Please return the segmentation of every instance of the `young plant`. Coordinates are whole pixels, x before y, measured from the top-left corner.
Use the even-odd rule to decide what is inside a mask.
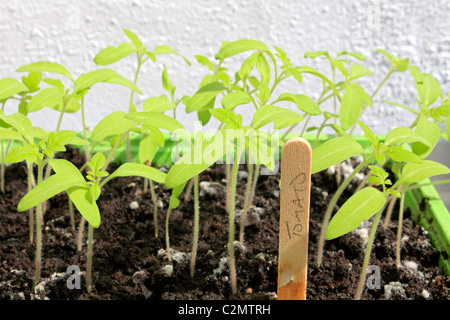
[[[165,45],[159,45],[155,47],[154,51],[150,51],[142,42],[137,35],[130,31],[124,28],[124,32],[130,42],[122,42],[118,47],[110,46],[100,51],[94,59],[94,62],[99,65],[103,66],[112,64],[132,54],[136,54],[137,66],[132,84],[136,86],[138,77],[143,64],[149,60],[156,61],[156,56],[162,54],[174,54],[181,57],[189,65],[191,64],[186,58],[169,46]],[[135,90],[132,90],[130,96],[128,113],[136,110],[133,102]],[[130,144],[129,135],[127,138],[127,161],[131,163]]]
[[[375,166],[369,166],[372,174],[370,181],[378,186],[382,186],[382,191],[372,187],[367,187],[361,190],[348,199],[335,215],[328,226],[325,237],[329,240],[339,237],[355,229],[364,221],[375,215],[367,246],[360,278],[356,294],[354,299],[360,299],[364,283],[372,246],[379,221],[388,197],[393,196],[404,198],[405,188],[409,183],[417,182],[435,175],[446,174],[450,173],[450,169],[439,163],[427,160],[420,162],[410,162],[404,165],[400,179],[393,186],[391,181],[387,179],[388,175],[381,167]]]
[[[169,242],[169,237],[168,222],[170,210],[177,207],[179,203],[177,197],[183,190],[185,185],[190,179],[194,178],[194,225],[193,246],[191,259],[190,272],[192,278],[195,271],[195,264],[198,244],[199,224],[199,203],[198,180],[198,175],[215,163],[234,147],[227,139],[224,128],[216,133],[210,140],[204,139],[200,132],[195,142],[191,145],[189,133],[184,141],[188,141],[191,146],[190,150],[183,150],[183,156],[176,161],[167,174],[165,184],[167,189],[173,189],[170,203],[166,218],[166,242],[168,255],[170,253]]]
[[[257,127],[251,127],[258,129],[274,121],[275,132],[289,127],[288,132],[304,119],[305,115],[312,116],[321,114],[321,110],[313,100],[304,94],[282,93],[274,101],[269,102],[278,86],[286,79],[292,76],[298,83],[302,83],[302,75],[292,63],[286,53],[280,47],[273,47],[277,53],[273,54],[265,44],[254,40],[240,40],[233,42],[224,42],[215,57],[218,61],[218,67],[214,68],[212,63],[204,57],[197,57],[202,64],[209,66],[210,70],[214,71],[214,75],[204,78],[205,85],[200,89],[196,95],[203,91],[210,95],[201,108],[195,103],[191,103],[199,113],[200,119],[200,111],[209,110],[212,115],[219,119],[221,123],[219,129],[233,118],[236,109],[241,108],[250,103],[254,105],[257,115],[254,116],[262,123]],[[254,162],[246,147],[246,153],[248,161],[248,178],[239,239],[243,242],[243,232],[247,211],[251,205],[260,169],[260,163]],[[228,69],[221,67],[226,59],[249,51],[253,52],[242,62],[240,69],[236,72],[234,81],[224,72]],[[227,208],[229,208],[231,189],[231,165],[227,163]],[[302,114],[277,106],[285,102],[294,103]],[[214,108],[211,98],[215,98],[219,94],[223,94],[221,102],[222,108]],[[278,115],[271,122],[261,118],[267,115],[271,117],[273,113]],[[206,89],[213,85],[217,89],[213,93]],[[279,66],[276,56],[282,64]]]
[[[20,113],[14,114],[1,116],[1,120],[9,124],[16,132],[22,136],[21,145],[14,148],[10,151],[5,159],[5,163],[12,163],[26,161],[30,176],[31,174],[31,168],[34,163],[37,167],[37,179],[36,184],[41,184],[44,180],[43,172],[45,167],[53,158],[55,152],[65,151],[65,145],[70,144],[75,144],[82,145],[87,142],[77,137],[75,132],[67,130],[62,130],[47,134],[41,130],[33,127],[31,122],[27,117]],[[59,189],[54,186],[57,184],[67,187],[74,182],[68,176],[66,180],[61,180],[51,179],[50,182],[46,182],[47,188],[41,191],[47,198],[42,201],[34,201],[32,205],[20,211],[36,208],[36,248],[35,273],[33,285],[36,285],[40,279],[41,269],[42,235],[42,202],[56,194]],[[38,138],[39,142],[35,144],[35,138]],[[32,224],[31,215],[30,217],[30,227]],[[29,182],[29,189],[31,185]]]
[[[26,115],[28,112],[26,107],[30,98],[28,94],[39,90],[38,85],[41,79],[41,73],[30,73],[28,77],[22,77],[22,82],[19,81],[13,78],[5,78],[0,80],[0,102],[2,106],[0,113],[0,115],[3,115],[5,110],[5,105],[8,100],[16,100],[20,101],[18,108],[18,112]],[[0,156],[1,160],[0,167],[1,165],[0,174],[0,191],[5,192],[5,181],[4,172],[5,168],[4,164],[4,160],[12,145],[13,140],[18,140],[17,137],[11,137],[11,132],[2,130],[7,128],[9,126],[4,123],[0,123],[0,128],[2,132],[0,135],[1,152]],[[4,144],[8,140],[6,148]]]
[[[102,153],[96,153],[88,164],[90,169],[87,173],[87,182],[79,170],[73,164],[66,160],[61,159],[55,160],[49,160],[49,164],[56,173],[45,180],[38,183],[35,188],[25,195],[20,202],[18,206],[18,211],[23,211],[35,206],[40,203],[61,192],[65,191],[80,213],[86,220],[89,224],[86,278],[86,282],[87,292],[90,293],[92,288],[92,265],[93,243],[93,229],[99,227],[101,221],[99,209],[96,202],[99,198],[103,188],[107,182],[116,177],[137,176],[148,178],[161,183],[165,180],[166,174],[158,170],[141,164],[129,163],[123,164],[110,175],[105,169],[108,163],[105,157]]]
[[[400,127],[392,129],[386,136],[385,142],[380,142],[379,138],[363,122],[357,121],[364,132],[366,137],[371,144],[370,148],[370,155],[363,160],[341,184],[329,203],[327,210],[325,214],[320,236],[317,257],[317,264],[320,265],[322,258],[324,241],[328,223],[335,205],[342,193],[348,185],[353,177],[363,168],[368,166],[371,162],[375,161],[380,165],[384,165],[388,156],[394,161],[399,163],[416,162],[422,161],[416,154],[403,148],[402,145],[409,143],[421,143],[425,145],[429,145],[427,140],[407,127]],[[320,171],[330,166],[338,163],[347,156],[350,157],[359,154],[364,153],[362,147],[350,137],[341,137],[330,140],[313,150],[312,174]]]
[[[143,108],[145,112],[158,112],[163,113],[170,110],[173,110],[173,114],[172,118],[176,121],[176,107],[182,101],[175,98],[175,92],[176,88],[169,79],[167,68],[164,66],[162,77],[163,88],[170,94],[170,100],[165,94],[158,97],[151,97],[144,101]],[[143,124],[141,130],[142,137],[139,146],[139,163],[151,164],[156,153],[158,146],[162,148],[164,147],[165,141],[164,137],[161,131],[153,126]],[[146,179],[144,182],[144,191],[147,191],[147,185],[150,184],[150,190],[154,208],[155,239],[158,237],[157,208],[157,200],[152,181],[150,179],[149,184]],[[175,145],[176,154],[178,155],[178,144]],[[177,141],[177,137],[175,136],[175,141]]]

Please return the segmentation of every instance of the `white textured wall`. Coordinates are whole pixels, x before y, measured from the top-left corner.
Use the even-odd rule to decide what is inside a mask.
[[[388,65],[376,48],[383,48],[399,56],[407,57],[424,72],[431,73],[441,83],[445,96],[450,89],[450,0],[430,1],[406,0],[401,1],[371,0],[324,1],[320,0],[251,0],[247,1],[209,0],[190,1],[184,0],[164,1],[84,0],[79,2],[50,0],[36,1],[11,1],[1,0],[0,5],[0,78],[10,76],[21,78],[14,70],[23,65],[40,60],[58,62],[66,66],[74,76],[98,68],[93,62],[94,56],[104,47],[126,41],[122,28],[127,28],[138,34],[146,46],[152,48],[160,44],[168,44],[193,61],[193,66],[189,67],[175,56],[159,56],[157,63],[145,64],[137,84],[145,94],[136,99],[138,110],[146,97],[162,94],[161,77],[162,65],[166,63],[172,81],[177,87],[177,96],[192,95],[206,69],[199,67],[194,58],[195,53],[213,57],[222,41],[249,38],[260,40],[270,46],[277,45],[285,50],[296,65],[316,63],[303,58],[305,51],[326,50],[333,54],[339,51],[359,51],[368,58],[364,65],[378,72],[367,83],[368,92],[372,91],[387,71]],[[104,116],[115,110],[127,110],[129,90],[110,85],[99,85],[86,97],[86,106],[89,110],[88,125],[92,127]],[[379,101],[364,118],[378,134],[398,125],[410,125],[411,116]],[[415,87],[408,72],[392,77],[379,96],[415,107]],[[305,93],[316,98],[320,88],[314,78],[305,76],[303,85],[290,81],[281,89],[295,93]],[[52,110],[47,109],[31,116],[34,124],[50,130],[55,128],[58,114]],[[132,56],[111,66],[124,76],[132,80],[136,60]],[[67,114],[62,125],[69,129],[80,130],[80,114]],[[195,114],[178,113],[179,119],[191,130]],[[8,103],[6,113],[14,112],[13,104]],[[229,65],[234,74],[236,66]]]

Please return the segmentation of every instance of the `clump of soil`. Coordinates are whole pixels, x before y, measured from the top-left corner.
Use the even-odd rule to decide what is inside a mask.
[[[170,237],[172,264],[167,259],[164,225],[170,194],[162,185],[154,184],[158,200],[158,238],[154,238],[153,205],[150,192],[144,192],[143,179],[134,177],[112,179],[106,186],[98,202],[102,218],[101,226],[94,231],[93,290],[91,294],[86,294],[84,274],[86,262],[86,244],[81,252],[77,251],[77,231],[71,228],[68,197],[65,193],[57,195],[48,202],[43,224],[42,282],[32,290],[35,243],[29,243],[28,213],[18,213],[16,208],[19,201],[27,193],[26,166],[22,163],[7,166],[5,193],[0,193],[0,299],[61,299],[80,300],[193,299],[276,299],[278,263],[279,175],[260,175],[252,208],[248,214],[244,245],[236,243],[235,250],[238,285],[238,295],[232,297],[228,265],[228,217],[225,207],[225,171],[223,165],[217,165],[200,175],[200,231],[195,276],[190,278],[189,268],[192,245],[194,204],[192,195],[187,201],[182,193],[180,206],[170,214]],[[379,286],[372,289],[365,288],[362,299],[421,299],[450,300],[450,278],[440,274],[438,266],[439,253],[432,247],[424,229],[414,224],[406,214],[403,230],[402,253],[403,267],[398,270],[395,264],[397,222],[395,212],[387,229],[379,226],[370,263],[379,268],[381,276]],[[357,230],[335,240],[326,242],[322,265],[318,267],[315,262],[318,236],[326,207],[336,189],[335,176],[321,172],[312,176],[310,219],[308,282],[307,299],[353,299],[361,268],[370,220]],[[237,197],[237,219],[243,206],[246,181],[245,167],[239,174]],[[76,149],[68,148],[67,152],[60,155],[81,168],[85,158]],[[77,289],[72,270],[81,270],[81,288]],[[348,198],[356,186],[352,185],[343,195],[338,205]],[[75,220],[77,228],[81,217],[76,210]],[[237,234],[240,221],[236,221]]]

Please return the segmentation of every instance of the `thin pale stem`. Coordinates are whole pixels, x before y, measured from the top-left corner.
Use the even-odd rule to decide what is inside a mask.
[[[355,168],[351,174],[345,179],[336,192],[331,200],[326,212],[324,218],[321,229],[319,240],[317,259],[317,263],[320,267],[322,261],[323,249],[325,238],[325,234],[328,224],[331,215],[335,205],[339,198],[354,176],[372,160],[375,157],[372,155],[367,159]]]
[[[376,214],[376,215],[374,220],[366,249],[363,265],[356,293],[354,298],[355,300],[359,300],[361,296],[364,285],[367,272],[367,269],[370,258],[371,251],[373,244],[377,227],[379,223],[381,215],[383,211],[384,207]]]
[[[138,53],[137,55],[138,63],[133,82],[134,87],[136,85],[139,72],[142,65],[142,58]],[[126,138],[126,146],[127,158],[127,162],[131,162],[130,140],[129,134],[130,133],[127,133]],[[132,106],[134,95],[134,90],[131,90],[129,105],[129,111],[127,112],[131,112],[132,110]]]
[[[86,141],[87,139],[87,133],[85,119],[85,115],[84,100],[84,96],[81,101],[81,112],[82,120],[83,136]],[[86,161],[88,162],[91,160],[89,146],[87,145],[86,144],[85,149]]]
[[[396,259],[396,263],[398,270],[401,266],[401,255],[400,251],[401,247],[402,227],[403,223],[403,215],[405,196],[406,190],[405,186],[400,186],[399,189],[401,189],[400,207],[399,210],[398,226],[397,235]]]
[[[5,166],[4,161],[5,157],[4,146],[3,140],[0,140],[1,148],[1,162],[0,177],[1,181],[0,182],[1,188],[1,192],[4,193],[5,191]]]
[[[168,259],[170,261],[171,261],[170,248],[170,242],[169,229],[169,225],[171,209],[170,206],[167,211],[166,217],[165,230],[166,248]]]
[[[70,199],[70,197],[68,201],[69,203],[69,210],[71,225],[74,230],[75,230],[76,226],[75,225],[74,214],[73,203]]]
[[[229,213],[230,207],[230,197],[231,179],[231,164],[226,163],[226,209],[227,213]]]
[[[87,258],[86,279],[86,285],[88,294],[90,294],[92,289],[92,263],[93,243],[93,235],[94,229],[91,224],[88,224],[88,245]]]
[[[246,219],[247,212],[249,208],[249,204],[251,188],[253,179],[253,173],[255,165],[250,163],[248,166],[248,179],[245,193],[244,204],[243,212],[241,218],[240,232],[239,236],[239,240],[243,245],[244,241],[244,231]]]
[[[33,243],[34,235],[34,208],[29,209],[29,234],[30,242]],[[28,181],[28,192],[30,192],[34,186],[35,184],[34,178],[32,170],[32,164],[31,164],[27,161]]]
[[[239,166],[239,161],[244,148],[244,143],[241,143],[237,152],[236,151],[236,156],[233,168],[231,179],[230,201],[229,216],[229,242],[228,244],[230,264],[230,271],[232,290],[232,294],[237,294],[236,273],[234,255],[234,228],[235,206],[235,197],[236,191],[237,177]]]
[[[387,209],[385,219],[383,225],[385,227],[387,227],[389,224],[393,210],[395,206],[396,202],[398,198],[395,196],[391,196],[391,199],[389,200],[389,204]]]
[[[191,277],[195,276],[194,275],[195,269],[195,264],[197,252],[198,243],[199,229],[199,196],[198,179],[198,175],[194,177],[194,203],[195,201],[194,208],[194,228],[193,243],[193,247],[191,259],[190,272]]]
[[[187,186],[185,193],[184,201],[189,201],[190,196],[192,188],[193,188],[194,180],[195,179],[191,178]]]
[[[40,279],[41,269],[42,242],[42,203],[36,206],[36,246],[35,269],[35,275],[33,285],[33,287],[37,285]],[[38,179],[37,183],[39,184],[43,179],[43,164],[40,159],[38,162]]]
[[[158,223],[157,210],[158,212],[157,206],[157,202],[156,195],[154,189],[153,181],[149,179],[150,186],[150,190],[153,204],[154,210],[153,214],[154,222],[154,228],[155,238],[158,238]]]
[[[81,251],[82,249],[82,244],[83,236],[84,226],[86,221],[83,215],[82,217],[79,225],[78,236],[77,247],[78,251]]]
[[[363,180],[359,185],[355,191],[355,193],[356,193],[362,189],[363,188],[364,188],[367,182],[371,175],[371,173],[367,173],[369,174],[366,174]]]
[[[300,134],[300,137],[304,137],[303,136],[307,128],[307,126],[311,118],[311,116],[309,113],[306,117],[306,119],[304,125]]]
[[[252,186],[248,203],[248,208],[252,207],[253,200],[257,183],[259,175],[260,169],[260,165],[256,165],[252,181]]]

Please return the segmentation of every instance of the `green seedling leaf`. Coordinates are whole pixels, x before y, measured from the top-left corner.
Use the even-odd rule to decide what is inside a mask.
[[[209,121],[211,117],[211,113],[208,111],[214,107],[215,98],[210,102],[208,109],[207,107],[206,109],[197,111],[197,116],[202,126],[205,126]]]
[[[56,73],[64,76],[68,78],[73,81],[73,79],[71,75],[67,69],[63,66],[61,64],[50,62],[44,61],[40,61],[23,66],[18,69],[17,68],[17,72],[45,72]]]
[[[39,154],[39,150],[37,146],[35,145],[28,145],[26,144],[22,146],[17,146],[12,149],[7,155],[4,160],[5,163],[14,163],[21,162],[25,160],[29,163],[31,163],[35,162]]]
[[[28,105],[28,112],[35,112],[40,110],[45,107],[54,108],[62,103],[63,96],[63,92],[61,92],[58,88],[54,87],[50,87],[41,90],[34,96],[31,99]]]
[[[165,90],[170,93],[171,97],[173,98],[176,87],[171,83],[169,78],[166,66],[164,64],[164,67],[162,75],[162,81],[164,90]]]
[[[223,108],[228,109],[233,109],[237,106],[240,105],[244,105],[249,103],[252,101],[252,97],[247,92],[241,91],[233,91],[223,97],[221,103]]]
[[[295,103],[298,107],[301,110],[311,115],[318,115],[322,113],[322,112],[316,102],[307,96],[303,94],[282,93],[279,97],[274,103],[278,102],[279,101],[289,101]]]
[[[350,80],[351,81],[355,79],[370,75],[374,73],[370,70],[357,63],[353,63],[351,68],[349,81]]]
[[[0,101],[4,100],[12,96],[21,92],[25,92],[29,89],[23,84],[19,81],[13,78],[5,78],[0,80]]]
[[[358,121],[359,126],[360,126],[364,133],[367,140],[375,147],[378,145],[379,141],[379,139],[373,132],[369,127],[360,121]]]
[[[346,87],[345,92],[342,99],[339,114],[339,120],[341,125],[344,130],[351,128],[357,120],[364,106],[363,101],[363,97],[359,88],[359,86],[354,83],[352,83]]]
[[[421,162],[422,160],[420,157],[410,151],[404,149],[403,147],[399,146],[395,146],[387,149],[385,153],[388,156],[397,162]]]
[[[327,141],[312,151],[312,167],[311,174],[313,174],[328,168],[341,162],[353,156],[363,153],[363,147],[350,137],[346,136],[331,139]]]
[[[335,59],[329,59],[330,62],[332,66],[338,69],[345,77],[346,79],[348,76],[348,71],[342,62],[342,61]]]
[[[165,182],[166,188],[171,189],[182,184],[187,182],[188,180],[204,171],[227,153],[234,150],[234,145],[226,139],[226,134],[224,129],[221,129],[218,134],[209,141],[202,141],[202,144],[198,143],[181,157],[171,168],[167,174],[166,180]]]
[[[64,151],[66,150],[65,145],[69,144],[73,141],[76,136],[76,132],[68,130],[61,130],[57,132],[51,132],[48,137],[47,140],[47,148],[56,151]],[[85,141],[84,138],[83,141]]]
[[[58,174],[69,174],[74,180],[78,181],[76,186],[70,187],[66,191],[70,199],[83,217],[94,227],[97,228],[100,224],[101,219],[99,210],[97,205],[91,194],[89,184],[85,181],[83,176],[75,166],[69,161],[62,159],[50,159],[49,163],[53,170]]]
[[[236,115],[233,111],[226,109],[209,109],[209,112],[217,119],[221,122],[225,124],[224,128],[226,129],[230,128],[231,129],[237,129],[241,127],[242,125],[242,116],[240,115]]]
[[[185,182],[180,185],[173,188],[172,191],[170,199],[169,207],[172,209],[174,209],[178,207],[180,202],[178,198],[184,189],[186,184],[186,182]]]
[[[392,56],[386,51],[382,49],[376,49],[376,50],[384,55],[388,60],[392,62],[393,60]]]
[[[90,88],[95,84],[106,81],[116,75],[116,71],[109,69],[100,69],[91,72],[85,73],[80,75],[75,82],[74,86],[74,90],[75,94],[79,94],[85,90]]]
[[[349,134],[340,126],[336,124],[328,124],[324,126],[332,128],[336,133],[337,133],[341,136],[349,136]]]
[[[241,67],[237,73],[240,79],[244,79],[248,78],[252,70],[255,65],[258,58],[260,54],[260,52],[253,52],[247,59],[243,61]],[[259,79],[258,81],[258,85],[253,85],[256,87],[260,86],[259,85]]]
[[[90,162],[87,163],[87,164],[91,169],[94,174],[97,175],[97,173],[101,171],[106,161],[105,157],[101,152],[97,153],[92,157]]]
[[[450,116],[450,104],[448,101],[447,103],[437,108],[436,107],[436,112],[441,116],[446,117]]]
[[[133,45],[138,49],[139,49],[144,46],[143,45],[141,41],[136,34],[127,29],[123,29],[123,30],[125,34],[130,40]]]
[[[174,103],[168,100],[167,96],[163,95],[162,95],[158,97],[151,97],[144,101],[143,108],[145,112],[158,112],[162,113],[166,111],[174,109],[176,106]]]
[[[101,219],[99,209],[91,193],[90,187],[87,183],[83,186],[78,186],[72,187],[66,190],[66,192],[73,203],[80,213],[86,220],[87,222],[95,228],[98,228],[101,222]]]
[[[317,51],[313,52],[307,51],[304,55],[305,58],[309,58],[314,59],[318,57],[325,56],[323,57],[329,58],[329,56],[328,52],[324,51]]]
[[[450,169],[446,166],[437,162],[429,160],[424,160],[420,163],[408,163],[403,167],[402,174],[400,178],[395,184],[398,185],[405,183],[414,183],[419,182],[425,179],[427,179],[433,176],[450,173]]]
[[[363,61],[365,60],[365,56],[362,54],[357,52],[353,52],[341,51],[343,52],[338,52],[337,57],[341,57],[343,55],[349,55],[359,60]]]
[[[104,81],[104,82],[112,84],[116,84],[121,85],[131,90],[140,94],[142,94],[141,90],[138,87],[128,80],[117,74],[110,78]]]
[[[0,140],[12,140],[23,141],[23,138],[21,134],[11,128],[1,128],[0,126]]]
[[[308,66],[304,66],[300,67],[294,68],[301,73],[304,73],[311,74],[318,77],[324,81],[334,90],[335,90],[335,87],[332,81],[322,74],[316,69],[312,67]]]
[[[178,130],[183,130],[184,128],[182,124],[176,120],[171,117],[166,115],[159,112],[137,112],[131,113],[126,115],[125,118],[130,120],[136,122],[142,123],[142,125],[150,127],[154,127],[167,130],[172,132]]]
[[[193,95],[191,99],[189,99],[186,105],[186,112],[188,113],[204,109],[212,99],[214,99],[218,94],[222,92],[226,89],[224,85],[219,82],[213,82],[207,84],[203,86]]]
[[[83,176],[75,165],[69,161],[62,159],[49,159],[49,164],[55,172],[55,173],[60,174],[64,173],[69,174],[74,177],[78,177],[77,179],[80,181],[85,181],[84,177]]]
[[[65,90],[65,89],[64,85],[61,80],[58,79],[46,78],[42,80],[42,81],[48,84],[53,87],[54,87],[60,90],[62,94]]]
[[[139,162],[144,165],[147,161],[151,163],[156,153],[158,145],[158,143],[151,135],[147,134],[141,138],[139,145],[139,149],[138,153],[139,157]]]
[[[117,177],[137,176],[146,178],[150,180],[155,181],[159,183],[164,183],[166,179],[166,174],[160,171],[155,168],[142,164],[136,163],[124,163],[107,178],[107,180]]]
[[[202,55],[195,55],[196,60],[201,64],[206,67],[211,71],[213,71],[215,67],[214,63],[212,62],[206,57]]]
[[[302,83],[303,79],[300,72],[296,69],[292,67],[287,69],[287,73],[291,75],[296,79],[298,83]]]
[[[254,95],[259,98],[260,102],[260,105],[265,105],[266,101],[268,101],[269,100],[271,96],[271,92],[268,85],[266,84],[260,84],[258,87],[258,92]]]
[[[34,144],[34,138],[32,134],[33,130],[33,126],[30,120],[24,115],[20,113],[12,113],[14,114],[6,115],[0,115],[0,119],[4,121],[10,125],[18,131],[25,139],[29,144]]]
[[[422,141],[413,142],[411,146],[413,152],[423,159],[427,157],[432,151],[438,142],[439,141],[441,129],[440,129],[439,125],[429,120],[424,117],[421,117],[418,122],[415,132],[418,135],[422,136],[428,143],[424,144]]]
[[[409,66],[409,69],[414,78],[419,96],[421,102],[424,107],[429,107],[442,95],[441,88],[437,80],[430,75],[425,73],[420,72],[418,68],[414,66]]]
[[[96,126],[92,132],[91,139],[94,141],[100,142],[104,141],[108,138],[122,134],[134,127],[136,124],[136,122],[128,119],[124,116],[128,115],[122,111],[117,111],[108,115],[99,122]]]
[[[55,174],[51,176],[44,180],[24,196],[21,200],[18,205],[18,211],[22,212],[29,209],[34,207],[65,190],[76,185],[84,185],[84,182],[81,183],[77,176],[73,176],[72,174],[68,173],[62,173],[58,174]]]
[[[101,51],[95,56],[94,61],[97,65],[108,65],[120,60],[136,51],[136,48],[131,45],[130,43],[124,42],[117,47],[113,46],[109,46]]]
[[[384,141],[385,146],[389,146],[406,143],[420,142],[429,147],[431,146],[427,140],[418,134],[408,127],[397,127],[388,132],[386,136],[385,143]]]
[[[325,239],[327,240],[331,240],[341,236],[357,228],[363,221],[368,219],[377,212],[382,209],[386,201],[386,199],[383,193],[372,187],[366,187],[353,195],[347,200],[338,212],[334,215],[327,228]]]
[[[38,86],[42,79],[42,73],[38,71],[34,72],[30,72],[28,76],[23,76],[22,79],[23,84],[27,86],[29,92],[35,92],[39,90],[40,89],[39,86]]]
[[[274,129],[275,129],[279,130],[284,128],[289,127],[302,121],[303,121],[304,117],[305,116],[296,113],[296,114],[291,117],[287,118],[278,119],[274,120]]]
[[[446,130],[447,136],[447,140],[450,141],[450,116],[447,116],[445,119]]]
[[[261,76],[261,78],[260,83],[264,85],[268,85],[270,81],[270,67],[264,55],[260,53],[256,61],[256,67],[259,72],[260,72]]]
[[[178,52],[169,46],[167,45],[160,45],[156,47],[153,53],[153,54],[157,55],[158,54],[174,54],[180,57],[190,66],[191,64],[189,60]]]
[[[227,43],[221,47],[219,51],[215,57],[218,61],[247,51],[257,50],[265,52],[270,54],[270,49],[263,43],[259,41],[253,40],[239,40]]]
[[[300,121],[303,120],[303,116],[302,116],[295,112],[291,110],[271,105],[264,105],[257,110],[254,115],[251,127],[255,129],[258,129],[272,122],[282,121],[291,118],[295,118]]]

